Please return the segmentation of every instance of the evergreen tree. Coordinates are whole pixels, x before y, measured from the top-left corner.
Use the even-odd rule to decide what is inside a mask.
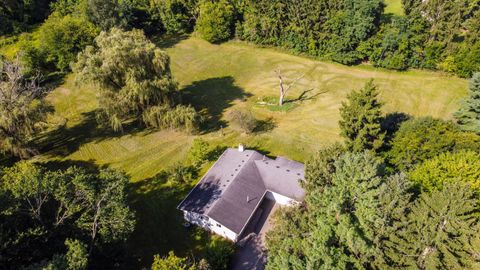
[[[480,134],[480,72],[476,72],[473,76],[470,81],[469,88],[469,95],[462,105],[459,111],[454,115],[462,129]]]
[[[380,194],[382,181],[381,175],[382,171],[382,163],[370,152],[353,153],[347,152],[338,158],[334,163],[334,172],[330,174],[332,182],[330,186],[321,187],[319,191],[306,196],[306,200],[308,211],[309,230],[310,234],[305,244],[306,265],[308,269],[342,269],[355,268],[360,269],[367,266],[379,255],[374,240],[377,236],[376,223],[380,217],[378,210],[380,205],[377,198]]]
[[[266,246],[268,250],[268,258],[267,269],[290,269],[301,270],[306,269],[305,252],[305,243],[304,239],[309,237],[309,236],[306,212],[304,207],[295,207],[282,208],[275,212],[273,217],[275,220],[275,229],[268,232],[266,236]]]
[[[341,119],[339,123],[341,130],[341,134],[346,140],[347,147],[351,150],[357,152],[365,150],[378,150],[383,144],[385,134],[382,132],[381,127],[382,116],[381,109],[382,104],[378,100],[378,90],[371,79],[360,91],[354,91],[347,96],[348,103],[344,102],[342,104],[342,108],[340,109]]]
[[[396,234],[392,234],[388,244],[387,257],[395,268],[408,269],[475,269],[479,262],[480,245],[474,243],[478,240],[479,226],[479,203],[471,188],[447,183],[442,191],[436,190],[431,193],[423,193],[413,206],[410,213],[402,223]]]
[[[307,193],[315,192],[323,187],[330,186],[332,183],[332,174],[335,170],[334,163],[345,151],[344,147],[338,143],[331,146],[326,147],[321,149],[308,160],[305,167],[305,181],[302,182],[303,187]]]

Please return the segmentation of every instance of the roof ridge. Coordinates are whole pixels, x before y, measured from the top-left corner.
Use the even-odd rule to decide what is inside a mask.
[[[219,195],[219,199],[215,200],[212,205],[208,207],[207,211],[203,214],[207,215],[209,214],[211,210],[215,207],[222,198],[221,195],[228,191],[229,189],[238,177],[247,164],[251,161],[253,161],[255,161],[251,159],[255,156],[253,154],[249,155],[247,161],[243,163],[243,164],[240,168],[235,174],[227,186]],[[238,151],[237,149],[233,148],[227,148],[227,149],[224,153],[229,150],[232,151]],[[259,154],[260,153],[254,150],[244,150],[245,152],[248,151],[253,153],[257,153]],[[258,174],[260,175],[258,168],[254,167],[256,168]],[[254,166],[256,164],[253,162]],[[262,181],[263,183],[263,178]]]

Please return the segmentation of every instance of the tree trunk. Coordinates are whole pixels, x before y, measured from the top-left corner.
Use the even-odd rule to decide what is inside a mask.
[[[283,79],[281,75],[280,71],[278,71],[279,85],[280,96],[279,99],[279,106],[283,106],[283,104],[285,96],[285,91],[283,83]]]

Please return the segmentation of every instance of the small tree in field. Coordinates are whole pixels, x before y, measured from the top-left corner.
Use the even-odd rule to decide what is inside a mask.
[[[347,147],[354,151],[361,151],[365,149],[374,151],[380,148],[383,144],[385,135],[381,129],[382,114],[381,109],[382,104],[378,100],[378,91],[372,79],[359,91],[353,91],[347,96],[348,102],[343,102],[340,110],[341,118],[339,123],[341,130],[341,134],[346,140]]]
[[[284,77],[281,72],[281,70],[276,70],[275,73],[277,74],[279,81],[279,106],[283,106],[284,102],[288,92],[300,79],[304,77],[305,74],[303,74],[291,82],[290,84],[286,85],[285,86],[285,81]]]
[[[26,158],[30,157],[36,153],[35,149],[27,144],[38,128],[38,124],[44,121],[46,117],[48,107],[44,101],[43,96],[45,89],[39,85],[39,77],[28,78],[24,76],[22,67],[20,65],[18,59],[14,62],[4,61],[0,63],[0,152],[12,154],[21,158]]]
[[[230,121],[233,127],[245,133],[251,133],[254,131],[258,124],[258,122],[250,111],[234,110],[229,113]]]
[[[234,9],[232,5],[226,0],[221,0],[217,1],[204,1],[200,6],[200,14],[196,24],[195,28],[205,40],[214,43],[224,41],[230,38],[232,34],[233,23],[234,19]]]
[[[462,129],[480,134],[480,72],[476,72],[473,76],[470,81],[470,92],[468,98],[463,102],[462,106],[458,112],[454,115]]]

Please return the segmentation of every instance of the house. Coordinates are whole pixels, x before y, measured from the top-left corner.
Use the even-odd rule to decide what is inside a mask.
[[[264,199],[274,200],[276,204],[289,205],[303,200],[305,193],[300,184],[304,177],[304,164],[281,157],[271,159],[253,150],[245,150],[241,144],[238,149],[230,148],[223,153],[213,166],[178,206],[179,210],[183,211],[185,220],[190,223],[198,225],[236,242],[240,237]]]

